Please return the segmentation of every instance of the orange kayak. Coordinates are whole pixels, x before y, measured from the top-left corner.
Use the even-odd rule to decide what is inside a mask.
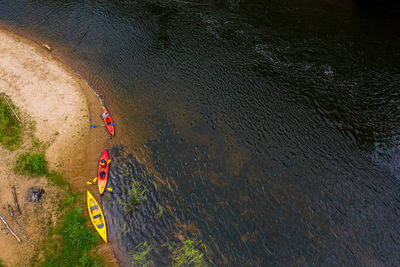
[[[104,122],[108,131],[109,131],[112,136],[114,136],[115,132],[115,126],[110,124],[114,124],[109,113],[108,112],[104,106],[103,109],[103,114],[109,115],[103,118]]]
[[[105,149],[101,156],[99,164],[98,175],[98,187],[100,194],[103,194],[107,184],[109,172],[109,158],[107,150]]]

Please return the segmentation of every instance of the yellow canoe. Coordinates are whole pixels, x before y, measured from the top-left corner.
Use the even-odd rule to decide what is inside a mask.
[[[90,218],[95,228],[106,244],[107,242],[107,234],[105,218],[101,209],[97,202],[93,196],[88,190],[87,193],[87,198],[88,210]]]

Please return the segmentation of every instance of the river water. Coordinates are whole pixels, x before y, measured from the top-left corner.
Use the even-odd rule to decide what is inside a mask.
[[[361,7],[338,1],[297,0],[293,1],[218,0],[212,1],[148,0],[126,1],[14,1],[0,0],[0,20],[7,25],[46,37],[53,48],[74,62],[98,93],[104,96],[105,102],[117,124],[117,135],[109,147],[113,159],[110,182],[115,191],[103,199],[113,245],[123,265],[129,265],[130,255],[138,244],[145,241],[154,247],[150,255],[156,266],[163,266],[169,263],[168,251],[162,245],[169,240],[197,236],[207,247],[211,265],[243,266],[290,265],[400,265],[400,72],[400,12],[395,9]],[[129,198],[133,180],[147,187],[147,199],[129,213],[123,203]]]

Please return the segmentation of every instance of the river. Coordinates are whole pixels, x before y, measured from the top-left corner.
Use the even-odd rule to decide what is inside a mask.
[[[104,96],[105,102],[117,124],[116,137],[109,148],[113,159],[110,183],[115,191],[102,201],[108,215],[109,233],[122,264],[129,265],[129,254],[142,242],[151,243],[154,248],[150,255],[156,266],[165,266],[169,260],[163,244],[172,238],[198,236],[207,247],[211,265],[241,266],[400,265],[400,186],[400,11],[396,9],[362,7],[339,1],[298,0],[292,1],[224,0],[206,1],[193,0],[81,1],[22,1],[0,0],[0,19],[4,24],[45,37],[54,49],[74,63],[97,93]],[[132,181],[140,181],[147,189],[147,198],[129,214],[121,205],[129,197]]]

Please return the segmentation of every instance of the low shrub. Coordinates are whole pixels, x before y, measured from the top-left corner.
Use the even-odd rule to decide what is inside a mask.
[[[34,176],[41,176],[47,174],[47,165],[44,153],[34,153],[30,152],[28,153],[24,153],[19,155],[15,166],[15,170],[20,174],[26,174]]]

